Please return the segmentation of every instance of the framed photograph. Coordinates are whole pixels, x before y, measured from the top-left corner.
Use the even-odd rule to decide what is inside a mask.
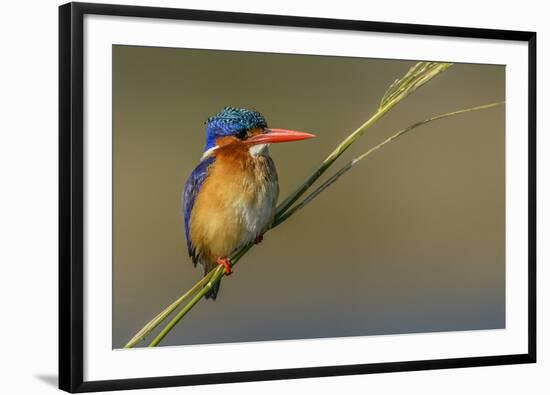
[[[528,32],[84,3],[69,3],[59,8],[60,257],[59,266],[59,387],[68,392],[82,392],[527,363],[536,362],[535,183],[536,34]]]

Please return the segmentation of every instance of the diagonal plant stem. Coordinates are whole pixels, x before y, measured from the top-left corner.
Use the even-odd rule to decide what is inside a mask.
[[[223,277],[223,270],[218,277],[215,269],[212,270],[183,295],[173,302],[154,318],[145,325],[123,348],[132,348],[147,337],[153,330],[169,316],[184,302],[200,291],[204,289],[205,291],[203,295],[207,293],[217,281]],[[254,244],[250,243],[241,249],[231,257],[232,266],[234,266],[240,259]],[[213,280],[212,284],[209,286],[211,280]],[[197,301],[193,303],[193,307],[196,304]]]
[[[201,289],[212,277],[214,273],[212,270],[183,295],[171,304],[143,327],[123,348],[132,348],[141,341],[163,321],[185,301],[188,299]]]
[[[150,344],[149,347],[156,347],[173,328],[208,292],[213,286],[217,281],[219,281],[224,274],[224,267],[220,265],[208,273],[212,273],[211,279],[205,285],[191,300],[169,323],[154,339]]]
[[[304,183],[300,186],[277,207],[274,223],[270,229],[279,224],[279,220],[285,213],[345,151],[373,125],[396,105],[438,75],[451,67],[452,63],[420,62],[411,67],[403,77],[394,81],[384,95],[376,112],[363,124],[346,138],[327,156],[318,169],[309,176]],[[209,279],[198,283],[184,295],[170,305],[146,325],[125,347],[130,348],[143,339],[186,300],[193,296],[191,300],[172,320],[168,325],[153,341],[149,346],[156,346],[170,331],[222,277],[224,272],[215,268],[207,275]],[[253,242],[243,246],[230,257],[232,267],[252,248]]]
[[[453,116],[470,112],[496,107],[504,104],[504,102],[497,102],[495,103],[487,104],[451,112],[435,116],[415,123],[401,130],[359,156],[350,161],[322,184],[318,187],[299,203],[294,206],[275,219],[273,226],[277,226],[304,207],[322,192],[339,179],[344,174],[359,162],[367,157],[379,149],[416,128],[431,122]]]
[[[212,275],[205,285],[193,298],[167,325],[153,340],[149,345],[149,347],[156,347],[173,328],[212,288],[224,276],[225,270],[220,264],[219,266],[211,270],[207,275]],[[249,243],[242,248],[230,258],[231,267],[234,267],[239,260],[253,247],[254,243]]]

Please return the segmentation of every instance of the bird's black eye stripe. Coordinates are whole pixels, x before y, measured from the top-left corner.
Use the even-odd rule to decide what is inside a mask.
[[[244,131],[239,132],[236,136],[240,139],[242,140],[246,139],[247,135],[248,135],[247,130],[242,130]]]

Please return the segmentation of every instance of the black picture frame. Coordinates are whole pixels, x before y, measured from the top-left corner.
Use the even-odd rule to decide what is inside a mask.
[[[528,363],[536,363],[536,33],[532,32],[360,21],[258,14],[84,3],[69,3],[59,7],[59,388],[69,392],[83,392],[255,381],[391,372]],[[83,350],[83,234],[84,230],[83,209],[83,184],[84,180],[83,157],[84,148],[83,129],[83,19],[86,14],[217,22],[331,29],[484,39],[520,41],[528,43],[528,189],[528,241],[528,352],[524,354],[366,364],[204,374],[97,381],[84,381]]]

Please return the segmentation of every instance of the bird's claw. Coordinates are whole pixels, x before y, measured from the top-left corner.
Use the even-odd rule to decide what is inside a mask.
[[[254,244],[258,244],[262,242],[263,240],[263,234],[261,234],[257,236],[256,237],[254,241]]]
[[[225,270],[225,275],[229,275],[232,274],[232,268],[230,260],[227,258],[218,258],[217,261],[218,264],[223,266]]]

